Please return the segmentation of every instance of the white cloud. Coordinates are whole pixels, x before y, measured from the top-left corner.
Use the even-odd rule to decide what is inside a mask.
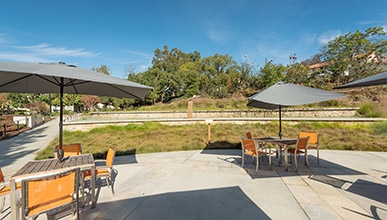
[[[13,48],[17,49],[38,55],[42,56],[46,56],[63,57],[61,56],[70,57],[95,57],[101,54],[98,53],[94,53],[89,51],[85,51],[83,48],[73,49],[68,49],[64,47],[51,47],[51,45],[47,44],[37,44],[39,45],[23,46],[16,46]]]
[[[124,52],[134,55],[145,58],[150,59],[153,57],[153,54],[142,52],[130,50],[124,50]]]
[[[210,39],[211,40],[218,43],[225,43],[231,40],[235,35],[235,33],[223,22],[210,22],[207,27],[206,30],[207,35]]]
[[[96,57],[100,55],[99,53],[89,52],[91,51],[86,51],[82,48],[74,49],[68,49],[64,47],[52,47],[51,45],[43,43],[43,44],[32,45],[24,46],[18,46],[9,40],[3,37],[4,35],[0,34],[0,59],[3,60],[25,62],[55,62],[59,59],[64,59],[65,57],[90,58]]]
[[[301,36],[301,40],[300,43],[301,41],[303,45],[308,46],[309,46],[315,43],[317,36],[317,34],[303,34],[305,35]]]
[[[53,60],[42,58],[33,54],[25,53],[4,52],[3,52],[0,52],[0,60],[16,61],[23,62],[46,62],[44,63],[56,62]]]
[[[0,45],[6,44],[10,44],[11,42],[12,41],[8,38],[7,37],[5,34],[1,33],[0,34]]]
[[[340,30],[331,30],[329,31],[328,31],[324,33],[319,37],[317,38],[319,43],[322,44],[326,44],[330,41],[343,34],[341,32]]]

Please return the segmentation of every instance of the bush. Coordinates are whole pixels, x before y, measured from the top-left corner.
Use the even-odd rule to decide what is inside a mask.
[[[369,103],[364,103],[366,104],[362,104],[357,112],[359,116],[360,115],[364,117],[371,118],[373,118],[380,117],[382,114],[380,111],[376,110],[375,106]]]
[[[371,128],[374,134],[381,135],[387,135],[387,123],[385,120],[384,122],[380,122],[374,123],[371,125]]]

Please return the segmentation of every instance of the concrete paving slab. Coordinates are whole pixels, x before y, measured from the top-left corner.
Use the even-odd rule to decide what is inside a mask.
[[[81,212],[81,219],[275,219],[387,219],[387,153],[371,152],[337,151],[320,150],[320,165],[316,162],[315,152],[311,152],[309,169],[299,162],[299,172],[295,172],[294,167],[285,172],[284,166],[277,167],[278,160],[274,158],[271,170],[266,159],[260,163],[260,170],[255,174],[255,164],[250,160],[246,160],[245,168],[241,168],[241,150],[198,150],[193,151],[169,152],[123,156],[116,157],[115,164],[116,177],[113,187],[115,193],[102,181],[97,181],[97,206],[93,210],[88,203]],[[12,142],[0,142],[0,147],[6,147],[6,153],[0,156],[0,165],[7,170],[6,175],[14,172],[24,164],[39,148],[44,147],[57,135],[58,125],[54,120],[51,125],[41,127],[39,131],[27,133],[23,136],[12,138]],[[3,213],[0,218],[6,220],[11,218]],[[37,219],[47,219],[44,214]],[[64,219],[72,219],[71,215]]]

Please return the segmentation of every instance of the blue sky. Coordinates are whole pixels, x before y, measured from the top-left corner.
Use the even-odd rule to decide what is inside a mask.
[[[135,66],[135,72],[143,72],[150,66],[156,48],[162,49],[166,44],[170,49],[177,48],[186,53],[197,51],[204,57],[211,56],[217,53],[230,55],[238,62],[248,61],[262,67],[266,59],[278,64],[290,64],[289,56],[295,54],[298,62],[307,59],[319,52],[322,45],[337,36],[358,30],[365,31],[368,27],[383,26],[387,31],[387,0],[328,0],[324,1],[304,0],[166,0],[162,1],[150,0],[35,0],[1,0],[0,7],[0,62],[63,62],[87,69],[107,64],[111,69],[112,75],[122,78],[126,77],[125,68]]]

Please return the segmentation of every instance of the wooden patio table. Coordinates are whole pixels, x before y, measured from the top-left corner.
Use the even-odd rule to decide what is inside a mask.
[[[259,138],[253,139],[259,142],[275,144],[276,146],[277,158],[278,156],[278,152],[279,154],[278,166],[280,166],[282,162],[282,148],[284,148],[284,150],[287,150],[288,146],[291,145],[295,145],[297,142],[297,138],[281,138],[281,139],[278,137],[266,137],[262,138]]]
[[[11,220],[20,219],[20,205],[17,200],[16,195],[16,183],[33,176],[44,175],[49,173],[53,173],[63,171],[69,169],[75,168],[79,168],[84,171],[85,170],[91,170],[92,178],[91,177],[92,199],[92,208],[95,208],[96,199],[95,198],[95,166],[94,159],[92,154],[83,154],[81,155],[71,156],[63,158],[61,161],[56,158],[43,160],[33,161],[29,161],[14,174],[10,177],[10,185],[11,191],[10,195],[11,199]]]

